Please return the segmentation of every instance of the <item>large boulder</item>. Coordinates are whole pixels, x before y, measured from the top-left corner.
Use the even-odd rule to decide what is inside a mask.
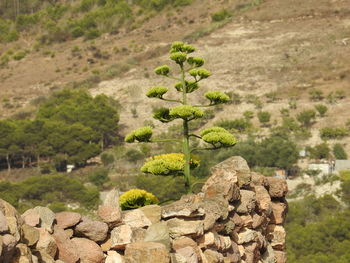
[[[33,227],[26,224],[22,225],[22,242],[29,246],[33,246],[34,245],[38,242],[39,238],[39,233],[38,229]]]
[[[125,262],[128,263],[169,263],[170,261],[170,255],[166,248],[163,244],[159,243],[151,242],[135,242],[137,243],[132,243],[126,246],[125,253]]]
[[[166,248],[170,250],[170,240],[169,229],[166,222],[159,222],[154,224],[153,224],[146,230],[144,241],[147,242],[155,242],[164,244],[166,247]]]
[[[5,216],[1,210],[0,213],[0,234],[3,233],[7,232],[9,228],[8,227],[7,221]]]
[[[38,213],[40,220],[40,226],[44,228],[47,228],[50,232],[52,229],[52,227],[55,219],[55,215],[49,208],[40,206],[38,206],[33,209]]]
[[[102,221],[106,223],[110,226],[115,226],[121,223],[122,221],[122,215],[121,211],[119,207],[103,205],[99,205],[97,213],[99,217],[100,217]]]
[[[240,190],[241,199],[240,200],[237,208],[236,209],[237,212],[242,214],[246,213],[250,213],[255,209],[256,203],[256,196],[255,192],[247,190]]]
[[[122,220],[124,224],[128,225],[133,228],[141,228],[150,226],[152,223],[145,215],[140,209],[137,209],[133,210],[127,211],[123,213],[123,218]]]
[[[204,222],[201,220],[188,220],[177,218],[173,218],[169,220],[168,219],[167,223],[169,230],[170,236],[173,238],[189,235],[194,236],[199,236],[203,234],[204,232]]]
[[[53,238],[54,238],[57,245],[58,251],[58,259],[59,259],[66,263],[75,263],[80,259],[77,250],[75,243],[72,242],[66,234],[65,231],[57,226],[55,226],[54,229]]]
[[[96,242],[103,241],[106,239],[108,231],[108,226],[106,223],[94,220],[91,219],[85,216],[83,216],[80,223],[75,227],[75,233],[79,236],[87,237],[88,238]]]
[[[35,227],[39,225],[40,223],[40,218],[39,214],[36,210],[32,209],[28,209],[22,214],[22,218],[23,218],[25,224]]]
[[[288,191],[288,187],[285,179],[274,177],[267,177],[267,181],[269,186],[269,193],[272,198],[280,198],[284,197],[287,193]]]
[[[6,228],[6,225],[9,233],[10,234],[15,238],[17,242],[20,241],[21,237],[21,227],[23,223],[23,221],[20,215],[12,205],[5,201],[1,199],[0,200],[0,211],[4,217],[3,218],[3,226],[1,227]]]
[[[81,219],[81,215],[79,213],[71,212],[59,212],[61,213],[57,213],[55,218],[56,218],[57,225],[61,228],[65,229],[71,227],[73,227],[79,223]]]
[[[47,230],[43,228],[39,228],[39,239],[36,245],[36,249],[39,251],[42,251],[46,253],[52,257],[55,257],[57,250],[57,246],[56,242],[54,238]]]
[[[84,238],[73,238],[72,241],[75,245],[77,249],[77,252],[80,258],[80,262],[83,263],[100,263],[104,261],[104,255],[102,250],[101,247],[94,242],[88,239]]]
[[[132,228],[128,225],[120,225],[122,226],[115,227],[111,232],[111,248],[116,249],[125,249],[126,245],[131,243],[132,242],[133,232]]]

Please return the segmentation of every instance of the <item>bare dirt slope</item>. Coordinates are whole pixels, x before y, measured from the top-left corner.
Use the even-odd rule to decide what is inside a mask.
[[[326,95],[331,91],[344,90],[348,97],[334,105],[329,105],[329,114],[315,124],[314,129],[326,126],[341,126],[349,118],[350,106],[350,6],[348,0],[267,0],[257,5],[237,13],[228,24],[208,35],[193,41],[200,55],[206,59],[206,67],[214,74],[203,84],[202,91],[213,89],[238,92],[242,95],[253,94],[260,96],[270,91],[278,91],[282,99],[274,103],[264,103],[263,109],[273,113],[273,119],[280,119],[279,110],[288,106],[288,97],[293,96],[298,98],[298,107],[294,114],[303,109],[313,107],[307,92],[313,88],[321,89]],[[186,8],[175,14],[166,13],[145,23],[142,28],[129,32],[122,32],[116,36],[107,35],[95,41],[94,45],[103,51],[109,51],[110,57],[92,65],[86,63],[92,51],[88,49],[90,44],[80,40],[51,47],[57,51],[54,58],[44,58],[38,54],[29,56],[13,65],[9,70],[1,72],[4,79],[0,85],[1,93],[13,96],[21,94],[23,103],[39,95],[48,93],[53,86],[75,80],[85,79],[92,69],[101,68],[112,63],[133,59],[137,60],[128,72],[111,80],[103,81],[91,90],[92,94],[104,93],[113,96],[123,104],[121,119],[125,132],[141,125],[146,120],[150,120],[152,108],[160,105],[158,101],[150,101],[144,94],[151,85],[171,85],[171,82],[162,79],[152,73],[155,66],[168,62],[167,55],[162,55],[171,41],[182,39],[192,33],[211,27],[210,14],[225,7],[237,10],[250,1],[194,1],[194,5]],[[225,106],[224,111],[218,113],[214,120],[238,117],[246,110],[256,110],[252,104],[244,103],[238,106],[233,105]],[[83,50],[81,59],[71,57],[71,48],[75,45],[80,45]],[[110,51],[116,46],[122,51],[115,54]],[[314,145],[318,140],[316,135],[309,143]],[[195,100],[201,101],[200,90]],[[83,66],[88,68],[87,72],[82,71]]]
[[[269,0],[233,19],[230,23],[210,35],[199,40],[194,43],[199,52],[207,61],[207,68],[213,72],[213,76],[205,82],[203,89],[213,88],[225,91],[234,91],[243,95],[248,94],[262,95],[270,91],[278,91],[282,96],[282,100],[274,103],[264,105],[264,110],[275,112],[275,118],[278,118],[280,109],[287,106],[288,96],[295,96],[299,97],[297,110],[313,107],[309,100],[308,91],[312,88],[322,89],[326,94],[339,89],[344,90],[350,95],[350,6],[347,1],[305,1]],[[130,129],[140,125],[143,120],[149,119],[152,108],[149,104],[149,100],[143,95],[150,86],[171,83],[151,74],[150,78],[145,78],[142,73],[143,67],[137,67],[120,78],[103,82],[91,91],[95,93],[104,93],[117,97],[125,106],[125,111],[120,122],[127,124]],[[350,102],[348,98],[337,104],[329,106],[330,110],[328,116],[316,124],[315,128],[322,127],[326,125],[343,125],[350,112]],[[255,110],[252,104],[243,104],[239,106],[225,106],[225,110],[217,115],[215,119],[238,117],[247,109]],[[167,63],[167,55],[147,62],[147,68],[152,69],[158,64]],[[137,108],[138,118],[132,118],[132,108]],[[153,105],[156,106],[158,102],[154,101]]]

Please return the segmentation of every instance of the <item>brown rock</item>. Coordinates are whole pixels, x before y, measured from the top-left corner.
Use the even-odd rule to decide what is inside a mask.
[[[241,217],[236,213],[231,217],[231,221],[234,223],[235,227],[234,227],[237,232],[243,227],[244,223]]]
[[[3,228],[7,228],[6,227],[7,224],[8,229],[8,233],[15,237],[15,238],[17,242],[20,240],[21,236],[20,232],[21,226],[23,223],[23,221],[20,215],[12,205],[5,201],[1,199],[0,200],[0,211],[2,214],[6,219],[6,225],[4,224],[3,223]]]
[[[103,205],[118,208],[120,207],[119,202],[119,191],[116,189],[112,189],[112,190],[108,192],[103,201]]]
[[[112,240],[111,248],[116,249],[125,249],[126,245],[131,243],[132,241],[132,230],[130,226],[128,225],[122,225],[113,229],[111,233],[111,242]]]
[[[177,218],[173,218],[169,220],[168,219],[167,223],[169,230],[170,236],[174,238],[186,235],[199,236],[203,234],[204,232],[204,222],[200,220],[186,220]]]
[[[39,215],[37,211],[33,209],[30,209],[26,211],[22,214],[22,217],[23,219],[26,224],[31,226],[34,227],[38,226],[40,223],[40,219]]]
[[[161,216],[161,207],[158,205],[149,205],[139,208],[151,222],[153,224],[160,222]]]
[[[275,250],[274,252],[276,260],[276,263],[285,263],[287,260],[286,252],[282,251]]]
[[[261,257],[258,245],[254,242],[246,244],[243,245],[245,250],[245,262],[250,263],[254,263],[259,261]]]
[[[146,232],[146,230],[142,228],[135,228],[133,229],[132,230],[132,238],[131,242],[139,242],[144,241]]]
[[[187,218],[195,217],[204,216],[205,212],[204,208],[197,202],[196,203],[192,202],[187,202],[183,200],[179,200],[167,205],[163,206],[161,209],[161,215],[163,219],[165,219],[175,217],[189,217]]]
[[[81,218],[81,216],[79,213],[71,212],[59,212],[61,213],[57,213],[55,219],[56,217],[57,224],[59,227],[64,229],[75,226],[76,225],[80,222]]]
[[[254,213],[252,217],[253,221],[252,228],[255,229],[263,225],[267,225],[268,221],[268,220],[265,215],[261,216],[255,213]]]
[[[84,238],[73,238],[71,241],[74,243],[77,249],[78,254],[80,258],[80,262],[83,263],[100,263],[104,261],[104,255],[102,250],[99,245],[98,245],[94,242],[88,239]]]
[[[127,211],[123,213],[123,218],[122,220],[124,224],[128,225],[133,228],[141,228],[150,226],[152,224],[151,222],[140,209],[135,209],[133,210]]]
[[[107,252],[107,256],[105,262],[106,263],[123,263],[125,262],[123,257],[118,253],[115,251],[109,251]]]
[[[122,216],[121,211],[119,207],[112,206],[100,205],[97,212],[98,216],[102,219],[101,220],[111,226],[115,226],[122,222]]]
[[[272,207],[271,198],[268,192],[265,187],[261,186],[255,186],[254,189],[256,196],[258,211],[265,214],[269,216],[272,210]]]
[[[286,203],[276,202],[272,202],[272,212],[270,216],[270,223],[273,224],[283,224],[286,216],[287,210],[287,205]]]
[[[276,250],[284,250],[285,248],[285,241],[286,233],[284,227],[279,225],[268,225],[267,230],[267,238],[270,242],[273,249]]]
[[[38,242],[39,238],[39,233],[38,229],[35,228],[26,224],[22,225],[22,242],[29,246],[33,246],[34,245]]]
[[[181,248],[177,250],[176,249],[175,258],[180,256],[180,260],[178,260],[178,261],[182,260],[183,262],[190,263],[198,263],[199,261],[199,260],[198,256],[193,248],[194,247],[186,246],[188,247]]]
[[[267,181],[266,177],[258,173],[252,172],[251,175],[251,186],[265,186],[267,185]]]
[[[238,174],[244,175],[249,173],[249,168],[246,163],[244,159],[240,157],[232,157],[215,166],[211,170],[212,176],[208,179],[204,186],[203,185],[202,191],[206,197],[214,197],[220,195],[224,197],[228,201],[238,200],[240,196],[238,183],[240,179],[238,178]]]
[[[108,226],[106,223],[98,221],[93,220],[87,217],[83,216],[80,223],[75,227],[75,233],[82,236],[86,237],[96,242],[103,241],[106,239],[108,230]]]
[[[241,258],[238,246],[235,242],[232,242],[231,247],[226,253],[226,257],[230,263],[236,263],[240,262]]]
[[[241,198],[238,204],[238,206],[236,210],[239,213],[243,214],[247,213],[251,213],[255,208],[256,204],[256,196],[254,192],[253,191],[245,190],[240,190]]]
[[[274,197],[279,198],[283,197],[287,194],[288,190],[288,187],[285,179],[278,178],[274,177],[267,177],[267,179],[269,187],[269,193],[271,197]]]
[[[13,258],[13,256],[17,242],[15,238],[12,235],[6,234],[3,236],[2,237],[2,253],[0,258],[2,261],[0,262],[7,263],[11,263]]]
[[[68,238],[66,234],[62,228],[60,228],[56,225],[54,228],[53,238],[54,238],[57,245],[58,251],[58,258],[66,263],[74,263],[78,261],[79,259],[79,254],[78,256],[76,245]]]
[[[21,244],[17,244],[16,247],[15,253],[13,261],[10,262],[12,263],[33,263],[32,259],[32,255],[31,250],[26,246],[28,245],[23,244],[19,243]]]
[[[245,214],[247,215],[242,215],[240,216],[243,222],[243,226],[245,227],[252,228],[253,222],[253,217],[249,214]]]
[[[4,233],[8,231],[9,228],[8,227],[7,221],[5,216],[1,210],[0,213],[0,233]]]
[[[128,263],[169,263],[170,261],[170,256],[166,248],[163,244],[159,243],[151,242],[138,242],[127,245],[127,246],[125,250],[125,262]]]
[[[242,231],[238,233],[238,239],[237,244],[241,245],[242,244],[249,243],[253,241],[256,241],[258,236],[256,231],[247,228],[243,228],[243,230]]]
[[[208,263],[222,263],[224,259],[223,255],[219,253],[216,251],[210,249],[206,249],[204,252],[205,259],[206,259]]]
[[[101,248],[103,252],[106,252],[110,250],[112,246],[112,242],[111,238],[108,238],[106,241],[101,244],[100,245]]]
[[[54,257],[53,257],[45,252],[46,251],[39,251],[41,250],[37,251],[36,250],[35,254],[38,259],[38,262],[41,263],[55,263]]]
[[[181,249],[188,247],[191,247],[194,252],[195,252],[197,260],[201,257],[200,250],[200,249],[197,244],[194,240],[188,237],[181,237],[181,238],[173,240],[172,246],[173,250],[177,252]],[[183,253],[178,253],[181,254]]]
[[[46,229],[42,228],[40,228],[39,231],[39,239],[36,245],[36,249],[40,251],[42,251],[46,253],[52,257],[55,257],[55,255],[57,251],[57,247],[55,239],[50,234]]]
[[[72,238],[74,234],[74,230],[72,229],[71,229],[67,228],[69,229],[64,229],[65,233],[66,233],[67,237]]]

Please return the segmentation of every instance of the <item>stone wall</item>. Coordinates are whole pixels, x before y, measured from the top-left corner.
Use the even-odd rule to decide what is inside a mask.
[[[162,207],[153,205],[121,213],[118,203],[118,197],[115,191],[111,191],[104,203],[99,208],[94,219],[72,212],[63,212],[55,214],[46,207],[35,207],[20,215],[11,205],[0,199],[0,263],[34,263],[38,262],[57,263],[167,263],[239,263],[282,263],[286,261],[285,250],[285,231],[283,225],[287,209],[285,198],[287,191],[286,182],[282,179],[267,177],[251,172],[245,161],[240,157],[233,157],[212,168],[212,174],[198,194],[184,196],[178,201]]]

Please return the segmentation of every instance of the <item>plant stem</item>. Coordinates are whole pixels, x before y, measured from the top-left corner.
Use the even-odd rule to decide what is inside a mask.
[[[186,187],[188,192],[192,192],[190,178],[191,177],[190,170],[190,160],[189,135],[189,129],[188,120],[184,119],[183,122],[183,150],[185,162],[184,167],[185,187]],[[186,82],[185,84],[185,71],[183,65],[180,66],[181,70],[181,79],[183,90],[183,105],[187,105]]]

